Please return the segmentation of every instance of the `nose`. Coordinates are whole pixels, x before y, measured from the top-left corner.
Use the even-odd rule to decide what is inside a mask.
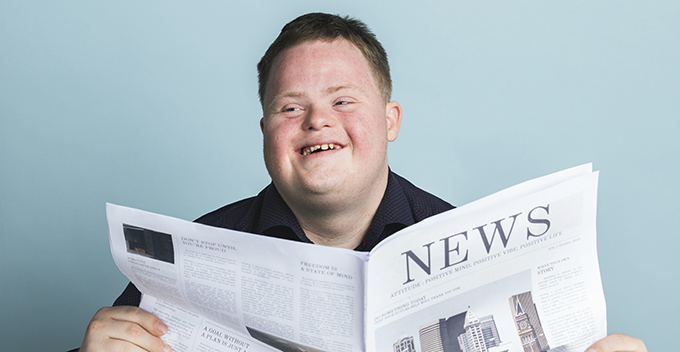
[[[325,111],[320,108],[310,108],[307,112],[302,126],[304,130],[320,130],[327,127],[332,127],[335,122],[335,116],[329,111]]]

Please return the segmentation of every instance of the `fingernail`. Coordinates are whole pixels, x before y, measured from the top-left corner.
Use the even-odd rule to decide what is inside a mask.
[[[598,348],[594,347],[592,347],[588,349],[587,348],[586,352],[599,352]]]
[[[170,346],[166,344],[164,344],[162,348],[163,352],[172,352],[172,350]]]
[[[158,322],[157,325],[157,329],[163,333],[161,334],[165,334],[166,333],[168,329],[166,325],[161,322]]]

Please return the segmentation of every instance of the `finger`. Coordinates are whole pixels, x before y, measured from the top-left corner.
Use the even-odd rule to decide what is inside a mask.
[[[646,346],[642,340],[623,334],[612,334],[598,341],[589,347],[586,352],[647,352]]]
[[[137,307],[129,306],[119,306],[117,307],[107,307],[100,309],[104,315],[109,317],[114,320],[121,321],[125,321],[135,323],[142,327],[151,334],[155,336],[161,336],[165,334],[169,328],[155,315]]]
[[[152,314],[135,307],[107,307],[99,310],[95,315],[88,326],[81,351],[135,351],[168,352],[172,350],[156,335],[166,330],[165,325],[157,325],[161,321]],[[151,333],[149,329],[156,332]]]
[[[161,352],[165,347],[165,343],[157,336],[150,334],[145,328],[134,322],[126,321],[110,320],[107,330],[101,337],[107,340],[117,340],[131,343],[145,350],[155,352]],[[107,341],[107,344],[114,342],[112,341]]]

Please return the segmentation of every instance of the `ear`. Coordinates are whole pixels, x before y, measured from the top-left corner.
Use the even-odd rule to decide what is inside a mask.
[[[399,132],[401,121],[402,116],[402,112],[400,104],[395,101],[393,101],[386,104],[387,133],[387,140],[390,142],[395,141],[397,137]]]
[[[260,120],[259,125],[260,123],[260,128],[262,133],[264,134],[264,118],[263,116]]]

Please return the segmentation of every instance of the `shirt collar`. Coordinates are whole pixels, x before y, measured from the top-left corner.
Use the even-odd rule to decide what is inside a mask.
[[[389,171],[386,191],[366,234],[362,242],[355,250],[367,251],[371,249],[381,241],[393,233],[415,222],[410,206],[403,189],[393,173]],[[291,210],[281,197],[273,182],[266,189],[257,228],[257,232],[275,237],[311,243],[305,234]]]
[[[365,251],[370,250],[381,241],[395,232],[403,228],[411,225],[415,223],[414,217],[409,203],[403,189],[394,175],[390,170],[388,177],[388,183],[385,193],[362,243],[355,249]]]
[[[263,234],[275,237],[311,243],[305,234],[295,216],[280,195],[273,182],[266,189],[257,227],[257,233]]]

